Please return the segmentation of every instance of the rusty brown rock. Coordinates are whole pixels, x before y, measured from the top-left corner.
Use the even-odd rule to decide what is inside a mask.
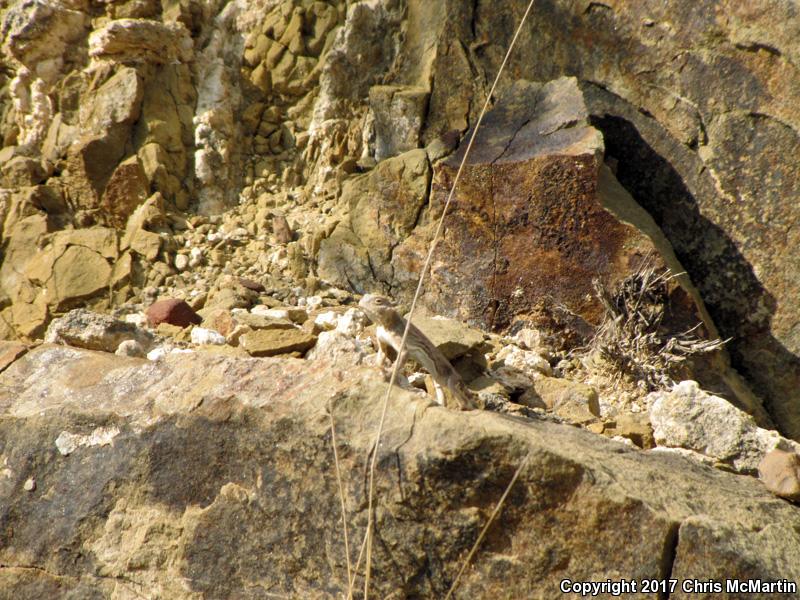
[[[520,81],[514,84],[485,118],[465,168],[446,221],[446,231],[434,257],[427,303],[438,313],[451,315],[493,329],[504,329],[521,316],[543,325],[551,321],[546,312],[548,299],[557,301],[590,324],[598,324],[603,310],[591,286],[594,277],[613,288],[654,252],[654,243],[633,226],[623,222],[603,206],[599,196],[603,146],[601,134],[587,123],[588,114],[576,80],[565,78],[546,84]],[[463,143],[458,153],[435,167],[433,205],[436,212],[440,211],[467,145]],[[410,259],[404,248],[395,264],[403,270],[413,271],[420,255]]]
[[[101,198],[100,205],[108,219],[117,229],[124,229],[127,222],[138,206],[142,204],[149,196],[149,186],[147,178],[140,162],[137,156],[132,156],[119,164],[111,175]]]
[[[150,327],[156,327],[163,322],[183,328],[193,324],[200,324],[202,319],[184,300],[174,299],[164,299],[156,302],[149,307],[146,311],[147,320]]]

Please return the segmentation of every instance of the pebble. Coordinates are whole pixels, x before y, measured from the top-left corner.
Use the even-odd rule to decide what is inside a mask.
[[[223,345],[227,342],[225,336],[214,330],[200,327],[194,327],[191,332],[191,342],[195,344],[204,345]]]

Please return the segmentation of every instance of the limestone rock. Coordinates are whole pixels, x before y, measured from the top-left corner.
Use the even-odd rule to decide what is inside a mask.
[[[316,336],[300,329],[261,329],[244,334],[240,339],[240,345],[252,356],[262,357],[289,354],[294,352],[303,353],[313,347],[316,341]]]
[[[650,407],[649,414],[656,443],[661,446],[680,447],[696,451],[728,464],[740,471],[754,474],[760,462],[767,453],[776,448],[787,449],[800,448],[796,443],[781,437],[778,432],[759,428],[752,417],[721,398],[702,391],[694,381],[683,381],[668,392],[654,392],[647,397]]]
[[[765,455],[758,467],[759,477],[768,490],[780,497],[800,502],[800,456],[794,452],[788,452],[777,449],[773,449]]]
[[[111,20],[103,27],[94,31],[89,38],[89,55],[95,58],[112,60],[123,63],[147,62],[155,64],[163,64],[175,61],[187,62],[193,57],[193,44],[188,31],[182,23],[164,23],[147,19],[126,19]]]
[[[74,309],[62,317],[55,319],[50,323],[44,336],[46,343],[61,344],[82,348],[107,352],[116,352],[122,343],[128,341],[138,344],[141,349],[149,350],[153,345],[155,341],[153,334],[134,325],[109,316],[93,312],[86,309]]]
[[[163,299],[154,303],[146,310],[147,322],[150,327],[156,327],[163,322],[183,328],[195,324],[200,324],[202,319],[184,300],[174,299]]]
[[[359,544],[367,520],[364,474],[386,387],[372,368],[333,369],[323,361],[235,358],[196,353],[171,354],[156,363],[73,348],[44,345],[24,355],[0,375],[0,436],[6,449],[0,486],[3,522],[14,531],[13,541],[0,547],[1,563],[26,567],[0,569],[0,587],[12,597],[114,597],[119,577],[148,582],[148,592],[175,599],[245,597],[257,585],[291,597],[331,597],[346,594],[347,580],[341,533],[341,513],[331,446],[329,410],[334,421],[352,549]],[[399,590],[412,597],[443,597],[493,508],[525,456],[530,456],[475,561],[457,587],[462,597],[529,597],[532,590],[557,590],[562,580],[589,581],[599,573],[622,573],[638,579],[691,578],[800,580],[800,536],[796,530],[798,508],[773,497],[754,479],[712,469],[677,456],[642,453],[572,427],[478,411],[465,413],[435,407],[406,390],[393,390],[377,462],[376,521],[371,591],[384,598]],[[33,478],[37,490],[25,491],[24,482]],[[90,547],[92,561],[81,560]]]
[[[485,338],[485,334],[481,331],[467,326],[456,320],[437,317],[433,318],[415,315],[412,321],[451,362],[481,345]]]

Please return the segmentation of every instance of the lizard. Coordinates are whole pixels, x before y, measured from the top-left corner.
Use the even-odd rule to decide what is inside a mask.
[[[398,358],[402,366],[408,356],[420,364],[432,377],[436,394],[436,401],[441,405],[462,410],[478,409],[478,404],[472,392],[468,390],[461,377],[448,360],[420,329],[411,323],[403,353]],[[379,365],[386,360],[386,348],[391,347],[397,354],[407,324],[406,320],[398,313],[394,304],[387,297],[375,294],[365,294],[359,302],[359,306],[367,316],[377,327],[376,333]]]

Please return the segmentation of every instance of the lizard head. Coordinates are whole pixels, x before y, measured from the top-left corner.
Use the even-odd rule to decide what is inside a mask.
[[[384,319],[381,317],[388,312],[394,310],[395,306],[393,302],[387,297],[376,294],[365,294],[359,302],[359,306],[366,314],[371,321],[377,323],[381,323]]]

